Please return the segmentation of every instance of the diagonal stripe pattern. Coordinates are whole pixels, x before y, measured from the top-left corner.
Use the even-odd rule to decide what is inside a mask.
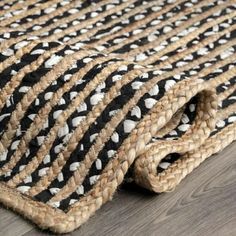
[[[43,228],[48,228],[54,232],[65,233],[76,229],[107,201],[111,199],[117,188],[123,181],[130,180],[154,192],[166,192],[175,188],[181,180],[207,158],[224,148],[236,139],[236,0],[162,0],[158,1],[124,0],[85,1],[75,0],[35,0],[9,1],[2,0],[0,7],[0,202],[14,209]]]

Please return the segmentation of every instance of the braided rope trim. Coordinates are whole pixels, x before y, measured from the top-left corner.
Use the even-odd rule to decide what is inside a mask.
[[[193,150],[194,151],[187,152],[183,155],[175,162],[165,171],[160,174],[155,176],[153,174],[149,181],[151,187],[151,190],[159,193],[173,191],[182,180],[196,168],[205,160],[209,157],[216,153],[221,151],[236,139],[236,124],[234,123],[224,128],[223,131],[218,133],[212,137],[206,140],[204,144]],[[235,106],[234,109],[235,112]]]
[[[217,107],[217,103],[216,94],[212,91],[207,91],[207,90],[200,93],[197,114],[195,119],[189,130],[180,138],[176,140],[165,140],[157,141],[153,144],[147,145],[146,149],[147,151],[137,159],[135,163],[135,167],[134,171],[136,183],[150,190],[157,192],[163,192],[157,187],[160,183],[156,177],[156,170],[157,166],[162,159],[171,153],[184,153],[195,149],[202,145],[204,141],[208,138],[215,126],[216,120]],[[165,184],[162,188],[166,188]]]
[[[203,93],[201,97],[198,105],[200,108],[193,124],[189,130],[182,137],[177,140],[157,141],[146,146],[147,151],[136,160],[134,170],[134,179],[136,183],[150,190],[158,193],[172,191],[186,176],[188,174],[202,162],[206,159],[200,158],[201,161],[196,161],[194,156],[198,156],[199,150],[205,149],[204,143],[206,139],[214,129],[215,125],[218,120],[225,119],[235,112],[236,108],[235,103],[219,111],[212,113],[210,104],[215,102],[220,103],[234,92],[236,87],[234,85],[224,92],[218,95],[216,99]],[[162,159],[172,153],[177,153],[181,154],[178,160],[173,163],[164,171],[160,173],[157,173],[157,167]],[[210,129],[210,133],[202,132],[201,129],[193,131],[195,126],[199,128],[200,126],[207,127]],[[208,110],[203,109],[209,105]],[[236,70],[232,69],[228,74]],[[208,103],[204,107],[203,103]],[[191,143],[193,144],[192,151],[191,148]],[[210,83],[214,85],[214,82]],[[200,146],[197,149],[196,146]]]

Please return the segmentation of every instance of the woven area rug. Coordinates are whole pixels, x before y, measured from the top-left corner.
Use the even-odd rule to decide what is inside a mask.
[[[173,190],[182,179],[207,158],[224,148],[236,138],[236,0],[156,0],[152,1],[130,0],[81,1],[73,0],[1,0],[0,5],[0,202],[33,221],[42,228],[61,233],[70,232],[77,228],[107,201],[111,199],[120,184],[125,180],[132,181],[154,192],[164,192]]]

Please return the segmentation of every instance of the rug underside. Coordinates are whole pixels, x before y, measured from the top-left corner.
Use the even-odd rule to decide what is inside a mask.
[[[202,163],[205,159],[222,150],[236,139],[236,0],[114,0],[95,1],[59,0],[2,0],[0,6],[0,202],[28,218],[42,228],[61,233],[73,231],[86,221],[90,216],[106,202],[111,199],[117,188],[124,181],[132,181],[141,186],[157,193],[167,192],[175,188],[185,176]]]

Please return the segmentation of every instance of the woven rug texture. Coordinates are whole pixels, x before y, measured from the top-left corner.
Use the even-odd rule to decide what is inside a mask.
[[[91,0],[0,0],[0,202],[32,221],[42,228],[61,233],[73,231],[86,221],[106,202],[111,199],[120,184],[124,181],[131,181],[151,191],[159,193],[171,191],[191,172],[207,158],[220,151],[236,139],[236,0]]]

